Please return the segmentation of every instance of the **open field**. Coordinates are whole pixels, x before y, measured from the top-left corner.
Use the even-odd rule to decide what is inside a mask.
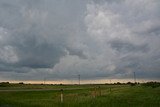
[[[126,85],[73,85],[36,85],[16,84],[12,84],[14,85],[9,85],[4,87],[0,87],[0,107],[160,107],[160,87],[153,88],[151,87],[147,87],[139,85],[134,86]],[[61,103],[61,97],[60,99],[61,93],[60,89],[63,89],[63,103]]]

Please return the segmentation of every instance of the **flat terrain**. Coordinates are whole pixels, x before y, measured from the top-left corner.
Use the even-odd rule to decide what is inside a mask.
[[[127,85],[74,85],[41,85],[11,84],[13,85],[8,85],[4,87],[0,87],[0,107],[160,107],[160,87],[155,88],[142,86],[140,85],[133,86]],[[61,103],[61,89],[63,89],[63,103]]]

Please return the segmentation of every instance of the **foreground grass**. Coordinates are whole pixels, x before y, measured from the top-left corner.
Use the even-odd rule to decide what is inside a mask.
[[[160,88],[155,88],[139,86],[118,85],[103,85],[99,86],[102,88],[95,88],[97,89],[93,88],[98,86],[95,85],[84,85],[80,86],[53,86],[48,88],[51,89],[55,89],[53,90],[31,90],[32,88],[28,88],[31,89],[27,91],[19,90],[21,91],[11,91],[12,87],[8,88],[8,91],[0,91],[0,107],[108,107],[156,107],[160,107]],[[62,104],[60,101],[60,89],[63,88],[64,90],[64,101]],[[23,87],[22,89],[26,90],[27,89]]]

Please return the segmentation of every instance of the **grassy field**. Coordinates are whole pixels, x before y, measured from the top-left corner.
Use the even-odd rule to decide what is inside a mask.
[[[73,85],[34,85],[16,84],[14,85],[9,85],[5,87],[0,87],[0,107],[160,107],[160,87],[154,88],[150,87],[146,87],[139,85],[134,86],[126,85]],[[64,100],[62,104],[61,102],[61,98],[60,97],[61,93],[60,89],[63,89],[63,96]]]

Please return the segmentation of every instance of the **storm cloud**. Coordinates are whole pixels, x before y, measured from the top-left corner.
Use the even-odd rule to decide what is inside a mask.
[[[160,79],[160,4],[160,0],[138,0],[134,1],[128,0],[114,0],[116,1],[106,0],[99,1],[91,0],[87,0],[83,1],[79,0],[19,0],[1,0],[0,3],[0,80],[40,80],[44,77],[52,79],[68,79],[76,77],[79,73],[82,77],[82,79],[95,79],[98,77],[130,78],[132,78],[133,72],[137,72],[138,78],[155,79]]]

